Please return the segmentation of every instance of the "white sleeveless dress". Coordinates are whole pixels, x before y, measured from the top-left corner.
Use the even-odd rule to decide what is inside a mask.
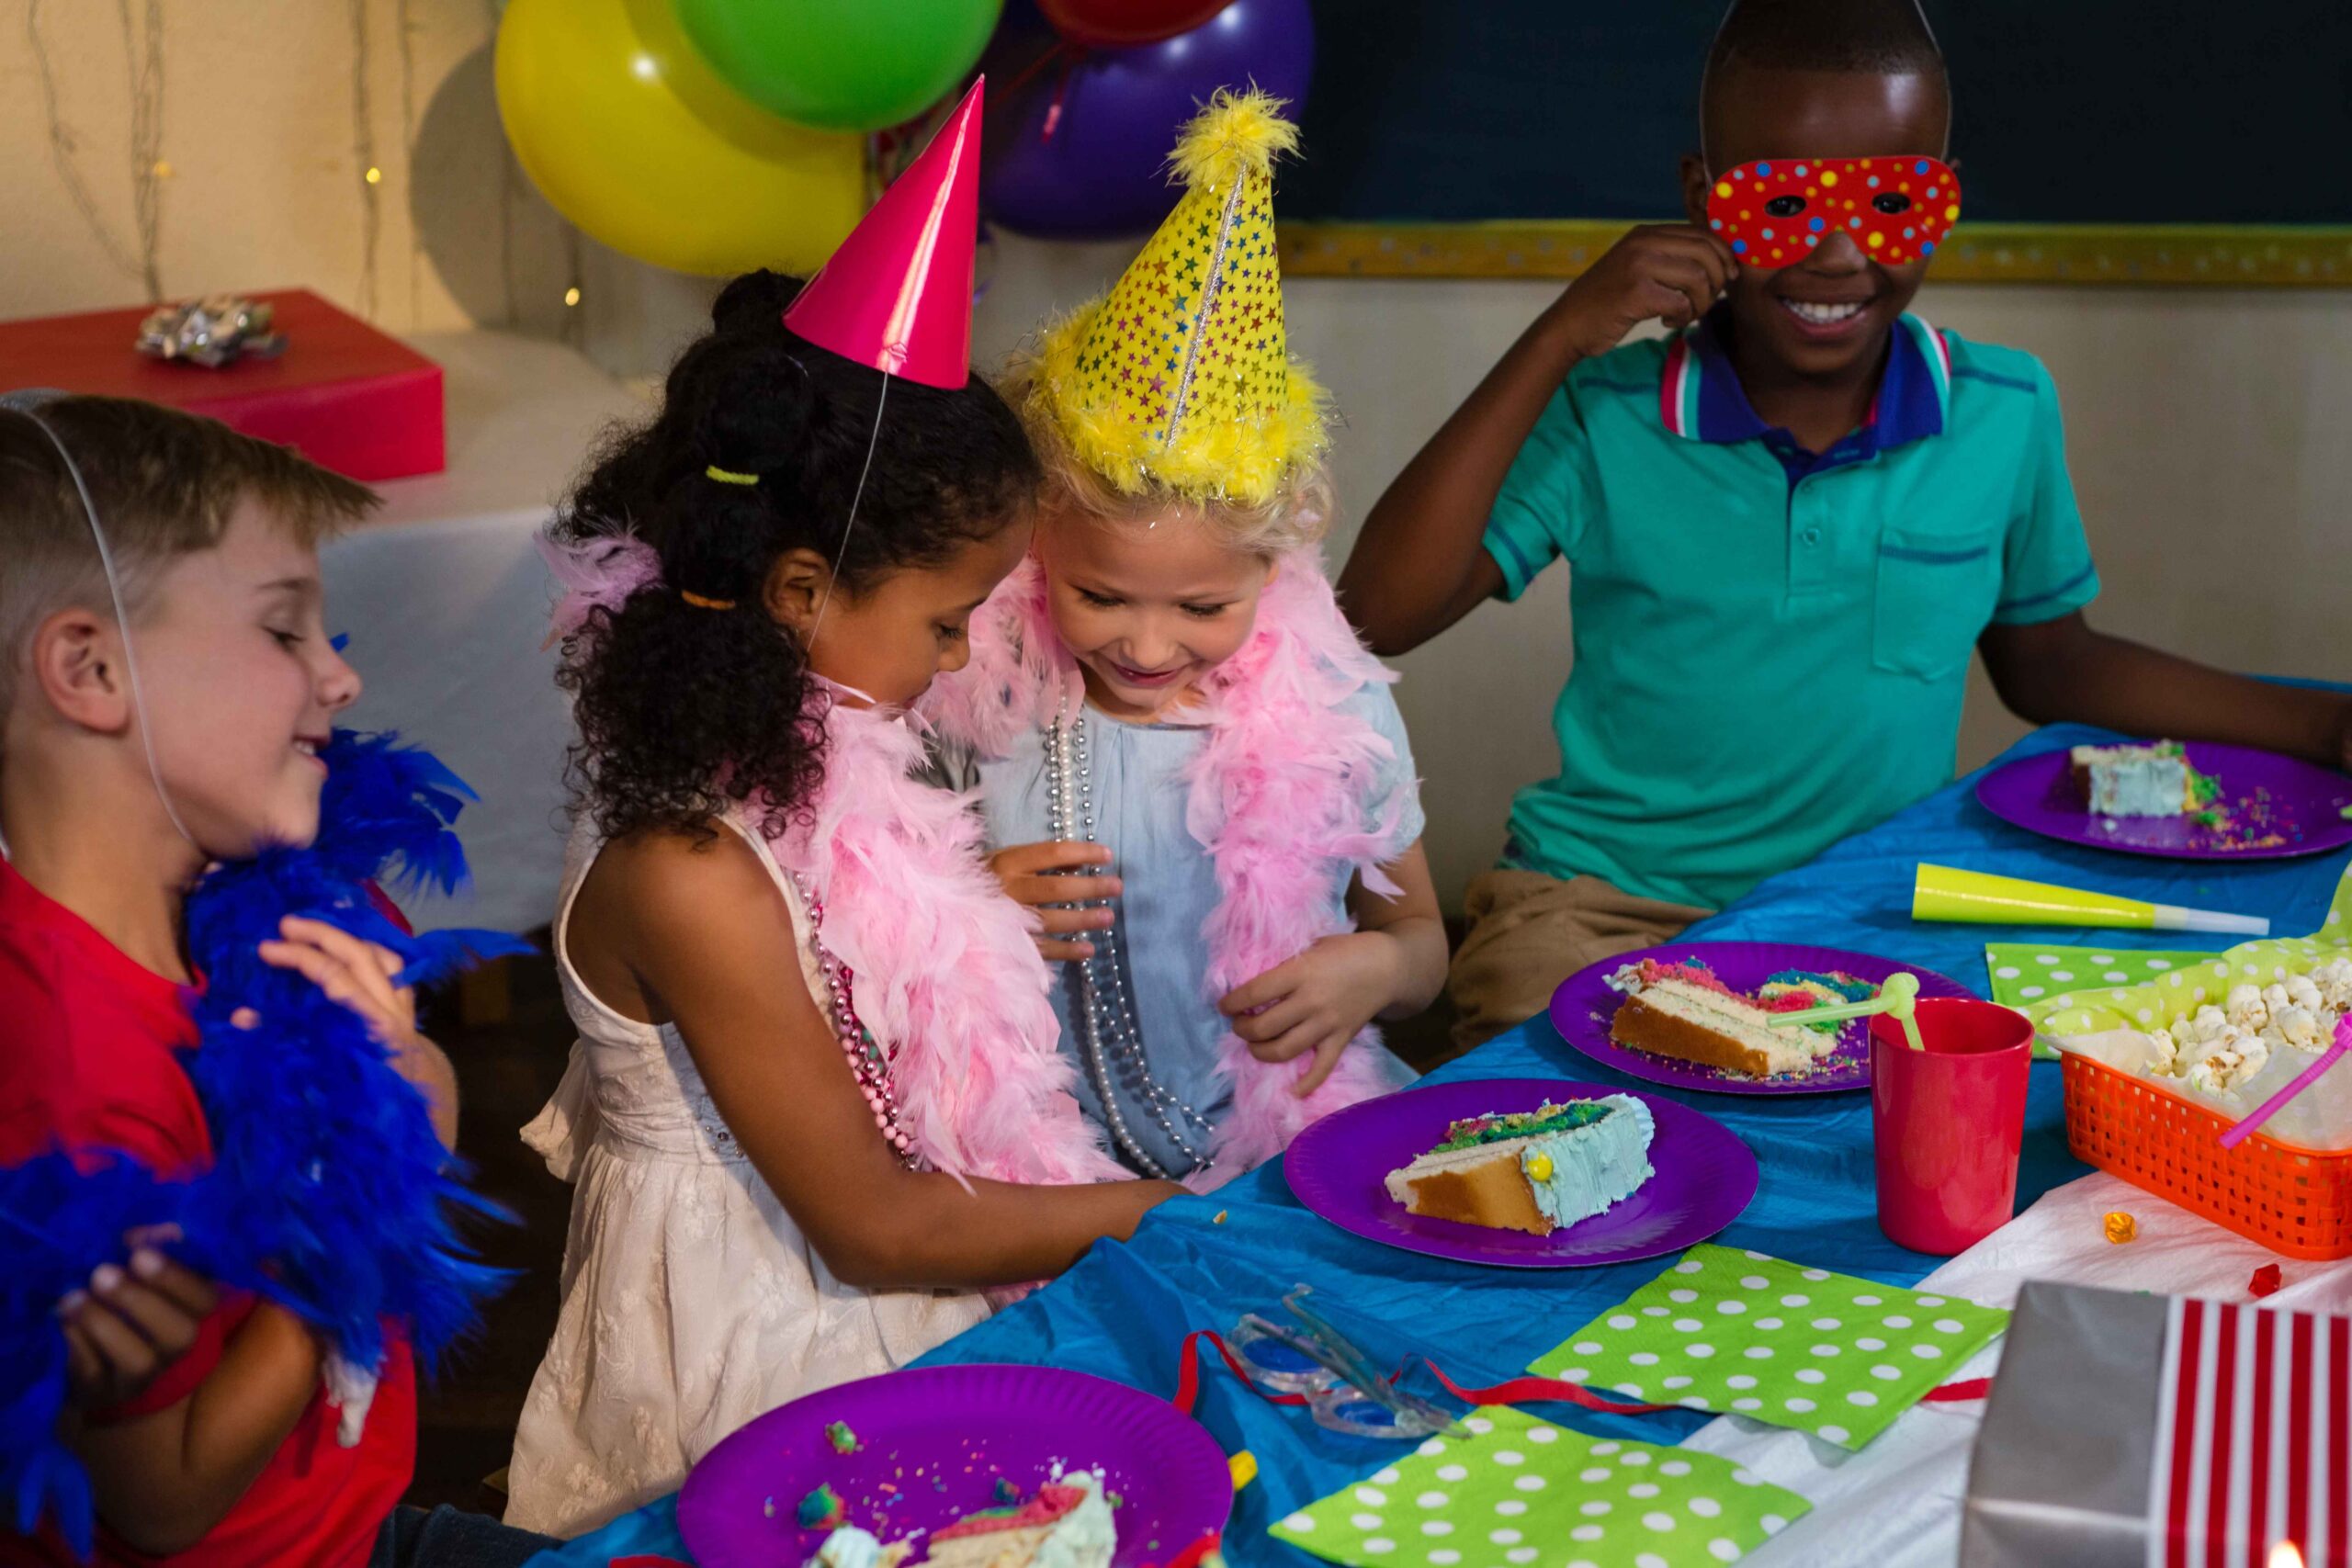
[[[594,998],[570,964],[564,937],[572,902],[602,844],[584,825],[570,843],[552,944],[566,1008],[580,1033],[560,1090],[521,1135],[575,1191],[562,1271],[560,1320],[520,1418],[509,1478],[508,1525],[563,1536],[576,1535],[677,1489],[693,1462],[746,1421],[807,1393],[896,1368],[989,1315],[978,1292],[865,1292],[837,1281],[739,1147],[713,1105],[676,1029],[627,1020]],[[799,896],[752,830],[731,818],[725,823],[758,852],[791,916],[803,978],[821,1010],[830,1010],[810,924]]]

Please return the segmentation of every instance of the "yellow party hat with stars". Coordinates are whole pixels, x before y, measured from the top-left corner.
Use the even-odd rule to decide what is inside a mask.
[[[1039,390],[1079,458],[1125,495],[1162,488],[1189,499],[1262,505],[1282,494],[1293,466],[1317,458],[1325,444],[1324,393],[1287,349],[1272,209],[1272,163],[1296,147],[1298,130],[1281,116],[1283,101],[1255,90],[1218,93],[1181,133],[1170,167],[1187,187],[1178,205],[1108,294],[1048,329],[1040,351]]]

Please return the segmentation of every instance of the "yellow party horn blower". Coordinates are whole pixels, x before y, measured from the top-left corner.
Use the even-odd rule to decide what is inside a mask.
[[[2225,933],[2260,937],[2269,935],[2270,922],[2267,918],[2154,903],[2115,895],[1923,863],[1917,869],[1912,914],[1914,919],[1975,923],[2071,926]]]
[[[1272,210],[1274,160],[1296,148],[1297,128],[1281,117],[1283,101],[1261,92],[1221,92],[1182,130],[1169,165],[1187,188],[1173,210],[1108,294],[1049,328],[1040,347],[1040,389],[1079,458],[1124,495],[1142,494],[1159,485],[1192,499],[1261,506],[1277,499],[1291,466],[1318,455],[1326,440],[1323,391],[1288,353]]]

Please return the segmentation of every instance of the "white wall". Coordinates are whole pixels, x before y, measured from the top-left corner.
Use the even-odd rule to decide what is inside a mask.
[[[0,0],[0,211],[7,214],[0,319],[142,299],[149,261],[165,295],[305,284],[401,333],[484,323],[570,339],[618,375],[650,376],[700,327],[713,285],[646,269],[580,238],[531,191],[505,152],[491,90],[488,51],[498,0],[364,0],[303,5],[231,0]],[[1938,323],[2034,350],[2052,365],[2066,401],[2075,478],[2108,589],[2093,617],[2104,626],[2238,669],[2352,677],[2352,622],[2341,558],[2352,460],[2352,292],[1929,288],[1921,307]],[[1542,283],[1293,279],[1287,289],[1292,341],[1331,385],[1344,419],[1335,458],[1346,517],[1331,551],[1343,557],[1357,515],[1557,286]],[[1555,767],[1545,716],[1566,667],[1565,574],[1553,572],[1516,607],[1488,609],[1404,663],[1401,700],[1424,763],[1439,886],[1450,897],[1497,849],[1510,790]],[[1000,355],[1041,315],[1107,284],[1132,245],[1051,246],[1006,238],[984,256],[977,348]],[[1962,761],[1980,761],[2018,731],[1978,684],[1963,735]],[[155,14],[161,92],[134,89]],[[136,191],[146,186],[156,219],[153,247],[141,243]],[[141,97],[157,107],[148,141],[133,137]]]

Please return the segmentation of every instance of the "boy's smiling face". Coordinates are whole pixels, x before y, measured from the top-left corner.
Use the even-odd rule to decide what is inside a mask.
[[[1710,76],[1703,90],[1702,155],[1684,159],[1685,206],[1693,222],[1705,227],[1707,195],[1714,175],[1758,159],[1844,158],[1892,155],[1944,156],[1951,108],[1945,83],[1934,74],[1792,69],[1740,64]],[[1888,333],[1926,276],[1926,260],[1894,265],[1874,262],[1846,235],[1834,231],[1801,261],[1774,270],[1743,265],[1725,294],[1735,337],[1747,353],[1802,379],[1832,379],[1873,369]]]
[[[205,854],[241,857],[267,843],[307,845],[316,834],[324,767],[318,756],[336,715],[358,697],[361,680],[330,643],[315,552],[258,501],[248,497],[237,505],[217,547],[185,556],[165,570],[149,611],[132,628],[156,761],[174,807]]]

